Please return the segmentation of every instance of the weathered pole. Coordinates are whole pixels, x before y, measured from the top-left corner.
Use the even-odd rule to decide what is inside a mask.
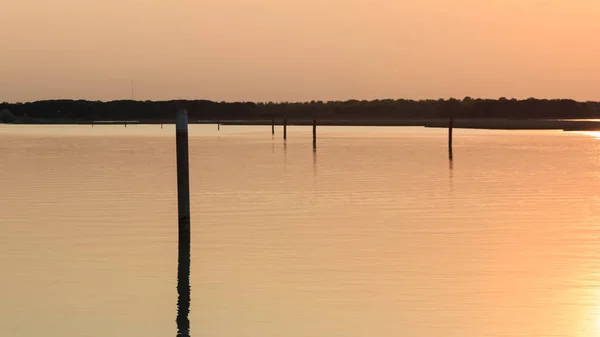
[[[272,120],[272,135],[276,134],[275,133],[275,118],[273,115]]]
[[[287,118],[284,118],[283,121],[283,135],[284,141],[287,140]]]
[[[452,150],[452,142],[453,134],[452,136],[453,128],[453,117],[450,117],[449,120],[448,139],[449,158],[452,159],[453,155]]]
[[[313,150],[316,150],[316,129],[317,123],[316,119],[313,119]]]
[[[182,337],[189,337],[189,331],[190,324],[189,320],[190,298],[190,211],[189,162],[188,135],[188,119],[187,110],[183,109],[178,111],[176,121],[176,146],[177,168],[178,215],[178,276],[177,281],[178,299],[177,304],[178,308],[176,321],[177,323],[177,336]]]

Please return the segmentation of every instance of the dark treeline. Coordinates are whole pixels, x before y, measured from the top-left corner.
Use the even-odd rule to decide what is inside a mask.
[[[600,102],[580,102],[565,99],[557,100],[549,100],[531,99],[521,100],[501,98],[497,100],[485,99],[474,99],[467,97],[461,100],[454,99],[422,100],[389,99],[366,101],[353,100],[343,101],[288,103],[216,102],[205,100],[139,101],[126,100],[106,102],[78,100],[51,100],[23,103],[0,103],[0,112],[5,109],[18,118],[24,116],[40,119],[101,120],[172,120],[177,109],[183,107],[188,108],[190,119],[203,120],[269,119],[272,117],[342,119],[417,119],[444,118],[451,116],[458,118],[515,118],[522,119],[545,118],[600,118]]]

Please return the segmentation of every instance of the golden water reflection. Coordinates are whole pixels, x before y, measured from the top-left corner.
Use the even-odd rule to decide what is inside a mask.
[[[577,132],[573,132],[580,134],[590,136],[596,139],[600,139],[600,131],[579,131]]]
[[[288,142],[281,146],[281,134],[273,142],[270,127],[250,128],[195,129],[192,125],[190,144],[192,219],[192,274],[191,335],[267,337],[344,336],[511,337],[515,336],[600,337],[600,163],[596,158],[600,144],[587,134],[534,132],[462,130],[454,138],[454,164],[448,162],[445,131],[410,128],[319,128],[318,152],[313,152],[311,128],[289,127]],[[177,227],[173,130],[132,126],[116,129],[97,125],[89,129],[68,128],[65,135],[43,128],[21,133],[0,131],[0,171],[5,178],[0,181],[0,289],[11,290],[0,293],[0,336],[165,336],[174,334],[173,314],[176,304]]]

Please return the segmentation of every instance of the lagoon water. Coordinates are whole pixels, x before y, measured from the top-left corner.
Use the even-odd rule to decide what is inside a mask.
[[[448,161],[446,130],[422,128],[318,127],[318,151],[312,152],[311,127],[289,127],[287,145],[282,140],[280,127],[272,138],[270,126],[248,127],[236,126],[192,125],[190,132],[191,195],[192,204],[191,335],[195,337],[361,337],[600,336],[600,133],[568,133],[557,131],[512,131],[454,130],[454,161]],[[177,255],[177,219],[174,127],[152,125],[96,126],[0,126],[0,336],[135,336],[175,336]]]

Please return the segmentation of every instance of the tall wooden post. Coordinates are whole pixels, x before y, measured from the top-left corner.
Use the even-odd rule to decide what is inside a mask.
[[[452,159],[453,155],[452,150],[453,126],[453,117],[450,117],[449,120],[448,139],[449,158]]]
[[[317,124],[316,119],[313,119],[313,150],[316,150],[316,128]]]
[[[284,141],[287,140],[287,120],[285,117],[283,120],[283,133]]]
[[[176,321],[177,323],[177,336],[184,337],[189,337],[190,325],[189,318],[190,298],[190,214],[189,171],[188,126],[188,119],[187,110],[182,109],[178,111],[176,122],[176,146],[177,168],[178,213],[178,276],[177,281],[178,299],[177,303],[178,309]]]
[[[276,134],[275,133],[275,118],[273,115],[272,120],[272,135]]]

